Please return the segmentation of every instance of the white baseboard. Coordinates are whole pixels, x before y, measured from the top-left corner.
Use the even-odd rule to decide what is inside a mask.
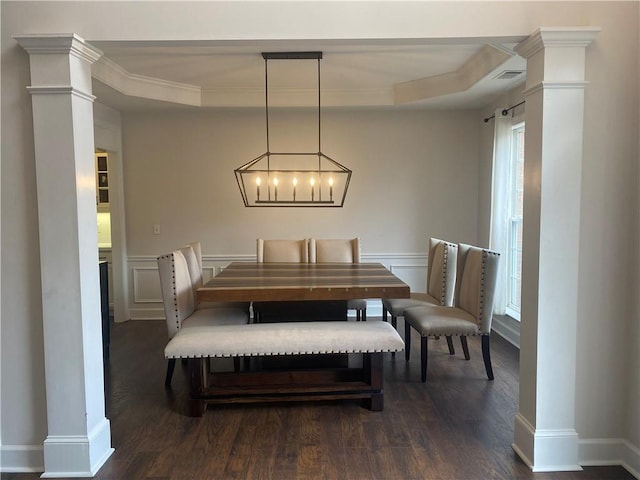
[[[130,309],[130,320],[165,320],[165,314],[163,306],[153,307],[141,307],[131,306]]]
[[[558,430],[536,431],[523,416],[517,413],[515,422],[514,443],[512,447],[518,455],[534,472],[553,471],[582,470],[581,466],[605,466],[616,465],[621,466],[636,478],[640,480],[640,449],[632,445],[624,439],[584,439],[578,440],[576,445],[577,434],[572,430]],[[563,457],[573,459],[574,445],[577,446],[577,463],[563,461]]]
[[[585,439],[579,441],[579,456],[581,465],[586,466],[620,465],[636,478],[640,480],[640,449],[634,446],[624,439]]]
[[[44,471],[44,454],[42,445],[0,445],[0,457],[2,460],[0,464],[0,472],[10,473],[31,473]]]
[[[502,337],[517,348],[520,349],[520,322],[506,315],[494,315],[492,325],[492,331],[496,333]]]

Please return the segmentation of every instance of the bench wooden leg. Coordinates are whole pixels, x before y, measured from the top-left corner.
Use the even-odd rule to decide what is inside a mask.
[[[371,397],[365,401],[366,407],[373,411],[382,411],[384,406],[383,385],[383,353],[376,353],[364,354],[363,361],[363,366],[366,371],[367,382],[370,384],[372,390],[377,392],[372,392]]]
[[[188,362],[189,366],[190,389],[188,407],[188,415],[194,417],[199,417],[203,416],[206,410],[206,403],[201,398],[203,395],[206,388],[207,380],[206,378],[207,372],[206,362],[208,362],[208,358],[190,358]]]
[[[371,400],[370,398],[370,402],[369,409],[372,411],[383,411],[384,405],[384,398],[382,393],[378,394],[373,394]]]

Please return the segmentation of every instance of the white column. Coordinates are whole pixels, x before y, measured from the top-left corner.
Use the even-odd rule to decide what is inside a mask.
[[[520,387],[519,410],[515,420],[514,450],[535,471],[581,470],[578,460],[578,435],[575,429],[577,312],[580,234],[580,210],[582,183],[583,118],[585,79],[585,50],[597,34],[599,28],[542,28],[516,47],[516,52],[527,59],[526,108],[522,307],[520,365]]]
[[[91,93],[91,66],[102,54],[75,35],[39,35],[35,36],[16,36],[17,41],[30,55],[31,85],[36,168],[45,359],[48,434],[44,442],[45,477],[70,477],[93,476],[112,453],[109,422],[105,417],[96,215],[93,119],[93,97]]]

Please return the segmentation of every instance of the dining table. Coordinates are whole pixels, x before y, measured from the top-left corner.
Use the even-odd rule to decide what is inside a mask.
[[[409,298],[410,287],[380,263],[263,263],[234,261],[197,290],[198,301],[251,301],[268,302],[321,300],[319,301],[377,298]]]
[[[389,298],[408,298],[410,289],[408,285],[396,276],[381,263],[275,263],[235,262],[231,263],[196,291],[200,302],[231,301],[253,302],[254,320],[260,322],[332,320],[347,320],[347,301],[354,299]]]

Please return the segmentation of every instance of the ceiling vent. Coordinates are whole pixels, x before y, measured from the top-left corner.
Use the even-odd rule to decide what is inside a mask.
[[[515,78],[525,72],[521,70],[506,70],[495,76],[494,79],[503,80],[509,80]]]

